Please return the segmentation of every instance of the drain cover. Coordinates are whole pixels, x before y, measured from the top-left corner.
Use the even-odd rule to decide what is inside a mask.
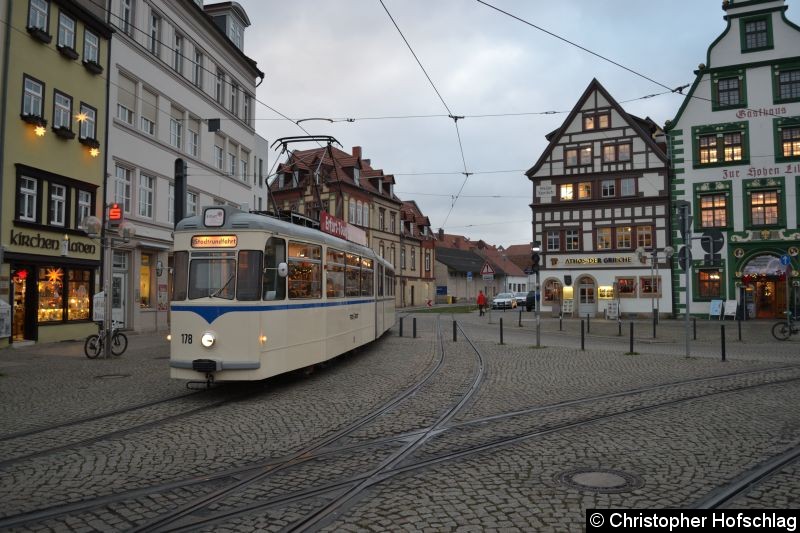
[[[95,376],[97,380],[98,379],[118,379],[130,377],[130,375],[128,374],[110,374],[108,375],[103,375]]]
[[[558,481],[571,487],[579,490],[608,493],[623,492],[641,487],[643,483],[641,479],[629,473],[617,470],[601,469],[582,468],[568,471],[557,476]]]

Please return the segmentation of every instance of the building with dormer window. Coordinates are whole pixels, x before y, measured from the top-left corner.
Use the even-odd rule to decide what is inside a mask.
[[[672,313],[670,267],[667,261],[658,261],[669,242],[669,202],[668,167],[662,130],[653,121],[628,114],[595,78],[588,86],[559,129],[547,135],[549,145],[526,175],[533,183],[533,240],[541,243],[541,274],[542,310],[579,316],[593,316],[615,309],[621,314]],[[658,252],[656,265],[652,260],[654,250]],[[643,257],[635,252],[639,247],[645,251]]]
[[[708,49],[705,62],[695,72],[696,78],[674,119],[666,124],[673,166],[672,191],[675,202],[688,202],[693,218],[691,229],[694,240],[685,242],[676,226],[673,238],[678,245],[689,245],[693,253],[690,279],[682,270],[675,270],[676,310],[684,313],[690,295],[689,313],[708,315],[713,300],[736,300],[739,315],[746,308],[748,317],[767,318],[782,317],[787,308],[800,313],[800,292],[797,288],[800,265],[800,232],[797,214],[800,203],[800,27],[786,18],[787,7],[784,0],[726,0],[723,4],[725,29]],[[717,245],[697,237],[715,237]]]

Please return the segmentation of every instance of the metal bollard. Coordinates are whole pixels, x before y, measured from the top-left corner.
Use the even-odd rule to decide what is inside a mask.
[[[522,312],[520,309],[519,314],[519,321],[518,326],[521,327],[522,327]]]
[[[697,319],[695,318],[693,318],[693,340],[696,340],[697,338]]]
[[[403,335],[403,327],[404,317],[400,317],[399,322],[399,336],[402,337]]]
[[[499,322],[500,330],[500,344],[502,345],[504,344],[503,339],[503,318],[501,317]]]
[[[453,321],[453,342],[457,342],[457,325],[456,321]]]
[[[721,358],[722,362],[726,362],[726,355],[725,334],[725,326],[721,324]]]
[[[622,325],[621,320],[618,320],[618,336],[620,336],[621,338],[622,332]]]
[[[581,350],[584,351],[585,349],[585,321],[581,319]],[[588,319],[588,314],[587,317]]]
[[[657,314],[654,313],[653,316],[653,338],[656,338],[657,336]]]
[[[412,326],[413,338],[416,338],[417,336],[417,321],[416,317],[414,317],[412,322]]]
[[[738,339],[741,343],[742,339],[742,324],[741,320],[737,320],[738,328]]]
[[[590,316],[588,313],[586,316],[587,327],[586,330],[587,334],[590,333]]]
[[[563,331],[563,315],[559,315],[559,331]]]
[[[629,353],[633,354],[634,350],[634,324],[632,320],[630,323],[630,328]]]

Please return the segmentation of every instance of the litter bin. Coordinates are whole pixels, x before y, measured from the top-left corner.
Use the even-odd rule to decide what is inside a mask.
[[[449,295],[447,297],[447,304],[452,304],[453,302],[453,297]]]

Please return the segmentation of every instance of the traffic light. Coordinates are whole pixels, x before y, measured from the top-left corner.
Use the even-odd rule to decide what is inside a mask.
[[[535,241],[532,248],[532,253],[531,257],[532,263],[532,272],[538,272],[540,268],[540,260],[541,260],[539,252],[540,252],[540,241]]]
[[[109,208],[108,215],[108,226],[111,228],[118,228],[124,219],[123,210],[121,206],[117,203],[113,203]]]

